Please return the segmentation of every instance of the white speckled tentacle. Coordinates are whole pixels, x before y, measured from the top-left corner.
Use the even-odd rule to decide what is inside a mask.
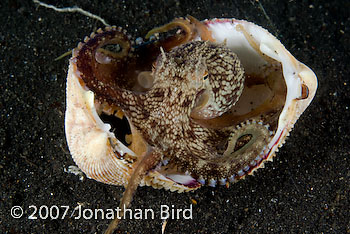
[[[223,185],[229,182],[233,183],[249,174],[259,165],[260,165],[267,156],[269,151],[267,147],[268,142],[272,139],[273,131],[270,130],[268,125],[263,124],[263,121],[252,120],[248,120],[236,126],[236,127],[229,136],[227,147],[223,155],[217,155],[207,159],[199,158],[196,164],[190,170],[192,174],[196,177],[201,184],[207,184],[213,187],[219,184]]]

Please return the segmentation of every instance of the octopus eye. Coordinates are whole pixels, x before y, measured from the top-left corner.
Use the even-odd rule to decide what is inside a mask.
[[[206,72],[203,74],[203,80],[207,80],[209,76],[208,73],[208,71],[204,71]]]

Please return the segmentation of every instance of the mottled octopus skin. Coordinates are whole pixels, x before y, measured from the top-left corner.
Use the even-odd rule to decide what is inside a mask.
[[[283,47],[280,43],[265,31],[257,26],[248,22],[235,20],[216,20],[200,22],[193,18],[188,20],[177,19],[164,27],[157,28],[151,32],[163,32],[169,30],[174,26],[182,27],[184,33],[177,34],[155,42],[148,43],[137,48],[132,46],[128,36],[119,28],[114,27],[96,31],[74,50],[71,65],[77,68],[73,75],[92,91],[99,103],[105,103],[120,108],[128,119],[130,124],[147,144],[149,149],[138,154],[129,165],[134,169],[137,162],[149,151],[158,156],[156,162],[166,159],[170,166],[155,169],[150,173],[160,173],[152,178],[172,179],[171,173],[187,175],[203,184],[215,185],[217,181],[224,185],[228,179],[232,183],[237,178],[241,178],[255,170],[267,159],[271,159],[276,149],[280,145],[296,119],[288,117],[285,112],[293,114],[293,108],[288,109],[284,107],[287,89],[282,76],[282,68],[279,60],[274,60],[262,53],[257,43],[263,43],[271,53],[269,46],[277,46],[274,54],[268,55],[273,57],[281,55],[283,59],[287,58],[295,69],[303,70],[305,66],[297,62]],[[235,104],[242,94],[243,82],[245,91],[263,84],[270,97],[246,114],[233,114],[236,110]],[[236,46],[228,33],[222,40],[220,28],[226,33],[229,28],[235,36],[238,32],[238,45],[242,45],[254,59],[250,61],[238,46],[238,52],[244,59],[246,65],[258,60],[258,65],[248,66],[251,75],[245,75],[242,64],[229,46]],[[153,84],[146,88],[133,88],[143,72],[145,77],[152,77]],[[300,100],[296,91],[289,88],[295,99],[287,98],[288,103],[310,103],[309,95],[302,95]],[[104,46],[118,43],[122,49],[117,52],[106,50]],[[259,38],[253,38],[253,34],[249,34],[248,30],[261,30],[263,41],[259,42]],[[184,188],[198,188],[198,182],[195,186],[188,180],[183,184]],[[289,86],[298,90],[298,79],[294,84]],[[117,157],[123,160],[123,156],[115,150]],[[250,78],[260,73],[262,77]],[[269,72],[276,78],[268,78]],[[272,42],[267,44],[266,37]],[[254,73],[258,67],[262,70]],[[174,181],[181,186],[182,182]],[[222,41],[216,44],[218,38]],[[302,72],[308,75],[313,73]],[[238,108],[243,106],[239,103]],[[287,129],[283,128],[286,123]],[[280,116],[282,109],[284,113]],[[276,70],[278,74],[273,74]]]
[[[295,59],[280,42],[265,30],[249,22],[232,19],[216,19],[200,22],[192,17],[188,19],[177,19],[166,25],[151,31],[146,37],[156,32],[166,32],[175,27],[180,27],[182,31],[163,39],[133,47],[128,36],[119,28],[114,27],[96,31],[74,50],[67,79],[67,98],[66,127],[67,141],[73,156],[83,167],[88,155],[95,155],[100,159],[111,159],[119,165],[109,170],[97,160],[91,168],[88,164],[85,169],[100,181],[109,183],[108,179],[104,178],[104,173],[121,178],[110,183],[126,185],[126,190],[120,204],[122,208],[129,205],[133,194],[139,184],[151,185],[156,188],[166,188],[171,190],[188,191],[200,187],[199,183],[214,186],[218,182],[222,184],[235,181],[263,166],[264,161],[271,160],[288,135],[299,116],[310,103],[317,89],[317,78],[309,68]],[[128,148],[113,136],[109,129],[97,116],[95,107],[91,102],[91,93],[96,106],[110,115],[110,110],[121,110],[128,120],[132,129],[134,144],[147,145],[135,151],[132,145]],[[73,139],[90,140],[77,132],[80,128],[87,132],[106,134],[111,137],[98,141],[102,147],[90,154],[85,154],[81,144]],[[122,48],[116,52],[110,51],[103,46],[117,43]],[[119,221],[114,219],[106,233],[112,233]],[[130,169],[125,173],[117,171],[125,166]],[[103,150],[114,151],[104,157]],[[86,113],[80,120],[76,113]],[[73,90],[78,91],[80,96],[74,96]],[[88,120],[87,124],[80,123],[82,119]]]
[[[86,71],[87,59],[94,60],[95,46],[88,50],[81,49],[77,56],[78,69],[81,73],[82,78],[92,90],[103,90],[110,102],[116,103],[124,112],[133,125],[151,146],[173,163],[196,178],[212,179],[216,180],[230,177],[236,173],[239,166],[230,157],[217,152],[218,143],[225,145],[233,129],[216,130],[203,127],[191,119],[190,114],[196,103],[196,98],[199,93],[210,88],[210,92],[214,93],[216,103],[220,108],[221,112],[209,108],[208,112],[213,111],[217,117],[227,111],[238,99],[242,91],[244,79],[242,67],[236,55],[225,47],[208,42],[200,41],[194,41],[178,47],[167,53],[163,52],[158,58],[155,69],[152,74],[154,78],[154,85],[148,92],[139,94],[113,86],[107,86],[97,81],[93,74]],[[208,72],[209,85],[205,86],[205,76]]]

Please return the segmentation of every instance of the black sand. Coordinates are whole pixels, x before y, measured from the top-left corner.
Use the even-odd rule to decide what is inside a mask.
[[[193,207],[193,220],[168,220],[165,233],[350,233],[350,174],[349,169],[350,157],[350,73],[349,62],[350,34],[349,1],[232,1],[151,1],[147,4],[140,0],[126,1],[48,1],[47,2],[62,7],[75,5],[101,16],[111,24],[125,27],[134,37],[143,36],[150,29],[168,22],[177,17],[189,14],[199,19],[222,17],[244,19],[257,23],[276,35],[295,57],[312,68],[318,77],[319,88],[312,104],[300,118],[286,143],[277,155],[273,163],[269,163],[255,175],[228,188],[221,186],[215,188],[205,187],[193,193],[180,194],[144,187],[138,189],[131,208],[149,208],[158,212],[154,220],[124,220],[119,227],[120,233],[160,233],[162,224],[159,215],[161,205],[173,205],[177,208],[189,208],[192,198],[198,202]],[[60,13],[36,5],[30,1],[6,0],[0,2],[0,64],[1,68],[0,90],[1,94],[0,167],[1,200],[0,205],[0,233],[101,233],[110,221],[105,219],[75,219],[69,215],[79,203],[85,208],[116,208],[123,191],[121,187],[110,186],[87,179],[80,181],[78,176],[63,171],[74,164],[68,152],[64,134],[65,86],[68,58],[55,62],[56,57],[73,48],[87,35],[103,25],[97,21],[77,13]],[[35,211],[28,206],[71,206],[68,214],[62,220],[63,208],[59,220],[44,219],[28,220],[29,215]],[[11,217],[10,212],[12,206],[21,206],[25,212],[22,218],[16,219]]]

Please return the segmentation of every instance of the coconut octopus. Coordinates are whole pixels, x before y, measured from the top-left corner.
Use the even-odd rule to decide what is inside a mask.
[[[155,34],[163,33],[158,39],[135,45],[121,28],[113,27],[98,30],[85,39],[73,52],[67,78],[67,105],[65,121],[66,136],[69,148],[75,162],[87,176],[102,182],[118,185],[124,185],[126,189],[119,206],[123,209],[130,204],[133,194],[139,185],[148,185],[180,192],[194,190],[204,185],[214,186],[218,183],[223,185],[234,182],[252,173],[267,160],[271,160],[277,150],[283,143],[296,121],[314,97],[317,87],[316,75],[307,67],[295,59],[276,38],[262,28],[247,21],[232,19],[214,19],[201,22],[192,17],[176,19],[168,24],[152,30],[146,35],[146,39]],[[115,219],[105,233],[112,233],[120,220]]]

